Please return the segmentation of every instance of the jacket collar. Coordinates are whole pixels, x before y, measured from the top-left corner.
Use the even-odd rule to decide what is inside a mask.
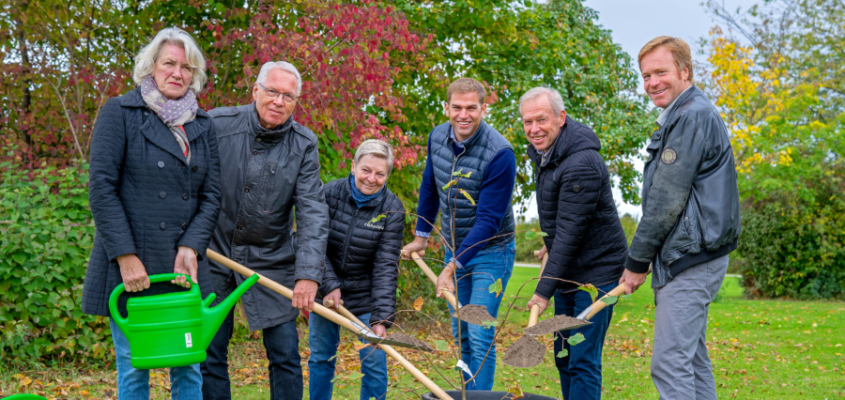
[[[385,187],[380,191],[379,195],[372,199],[367,203],[360,208],[368,208],[375,207],[379,205],[384,202],[387,196],[388,190],[385,183]],[[344,178],[340,178],[345,181],[343,185],[344,193],[342,194],[346,199],[346,201],[357,208],[357,205],[352,195],[352,191],[351,184],[349,177]]]
[[[678,109],[694,96],[695,96],[696,92],[702,92],[696,85],[693,84],[683,92],[659,115],[657,120],[655,121],[659,127],[665,126],[667,122],[671,120],[676,110]]]
[[[543,162],[543,156],[533,145],[529,145],[528,151],[528,155],[535,164],[541,168],[546,166],[559,164],[562,160],[570,155],[582,150],[589,149],[600,150],[601,146],[600,141],[595,133],[588,127],[572,119],[567,114],[565,122],[550,150],[545,165]]]
[[[453,129],[451,123],[449,124],[447,138],[446,140],[448,145],[458,145],[459,147],[468,148],[472,146],[476,143],[480,141],[482,136],[485,136],[489,127],[482,119],[475,133],[468,139],[462,142],[458,142],[452,138],[454,136]]]

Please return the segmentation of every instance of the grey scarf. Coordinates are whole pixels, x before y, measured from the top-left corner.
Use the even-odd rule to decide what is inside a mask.
[[[154,111],[166,126],[170,129],[186,158],[186,162],[190,165],[191,153],[188,139],[185,131],[183,125],[195,119],[197,114],[198,106],[195,93],[190,87],[185,94],[178,99],[174,100],[167,99],[159,90],[152,76],[148,75],[142,79],[141,86],[141,91],[142,97],[149,108]]]

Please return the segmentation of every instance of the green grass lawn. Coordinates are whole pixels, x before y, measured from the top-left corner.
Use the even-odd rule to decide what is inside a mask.
[[[710,306],[708,346],[713,363],[720,399],[845,399],[845,303],[744,299],[737,278],[726,278],[719,301]],[[652,291],[645,286],[630,298],[616,305],[604,352],[603,399],[658,399],[649,374],[654,309]],[[49,371],[28,371],[0,370],[0,396],[23,392],[37,392],[53,398],[90,398],[101,399],[114,396],[115,373],[106,368],[86,369],[77,366]],[[547,351],[544,363],[535,368],[517,369],[502,364],[501,359],[505,349],[521,335],[521,329],[527,321],[528,312],[513,310],[503,324],[498,343],[498,358],[495,390],[506,390],[517,385],[525,392],[542,394],[560,398],[559,383],[551,349]],[[234,399],[269,399],[265,359],[260,340],[241,340],[230,347]],[[344,333],[338,359],[339,367],[334,399],[357,399],[360,381],[353,335]],[[436,352],[427,360],[422,353],[400,350],[413,363],[442,387],[447,388],[445,377],[454,382],[458,374],[452,370],[456,361],[449,352]],[[417,399],[424,390],[397,363],[389,361],[390,399]],[[448,332],[443,324],[439,329],[434,323],[408,328],[409,333],[431,342],[445,339]],[[539,271],[533,268],[517,268],[505,293],[507,301],[513,301],[521,283],[536,276]],[[169,398],[169,383],[165,370],[155,370],[153,374],[153,399]],[[301,325],[303,364],[307,380],[307,328]],[[528,283],[520,294],[524,298],[533,292],[533,285]],[[498,319],[503,320],[507,305],[503,304]],[[516,304],[523,309],[527,299],[518,299]],[[551,346],[552,335],[543,339]],[[551,316],[548,310],[541,318]]]

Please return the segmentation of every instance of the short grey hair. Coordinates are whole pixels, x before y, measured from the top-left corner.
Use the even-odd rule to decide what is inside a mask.
[[[366,156],[373,156],[386,159],[388,164],[388,176],[392,171],[394,160],[394,154],[392,146],[389,143],[374,139],[369,139],[360,144],[357,149],[353,159],[356,165],[357,163]]]
[[[523,105],[525,101],[532,100],[537,98],[543,95],[547,96],[552,108],[552,110],[555,115],[559,115],[561,111],[565,111],[565,106],[561,94],[555,89],[547,87],[534,87],[521,96],[519,102],[519,112],[522,116]]]
[[[192,78],[189,86],[195,93],[199,93],[207,81],[207,77],[205,71],[206,65],[206,61],[199,47],[190,34],[179,28],[172,27],[163,29],[156,34],[152,41],[141,49],[135,58],[135,65],[133,75],[133,81],[139,86],[143,79],[153,73],[156,61],[161,51],[165,45],[169,44],[178,46],[184,49],[187,60],[192,69]]]
[[[302,80],[301,75],[295,66],[290,63],[283,61],[271,61],[264,64],[261,68],[258,76],[256,80],[256,84],[264,84],[270,71],[277,68],[293,74],[295,76],[297,83],[297,90],[296,95],[299,96],[301,92],[302,84]]]

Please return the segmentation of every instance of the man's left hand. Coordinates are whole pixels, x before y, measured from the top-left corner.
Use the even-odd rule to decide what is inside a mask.
[[[304,280],[298,280],[293,291],[292,306],[303,311],[310,312],[313,310],[313,306],[318,287],[319,286],[317,282],[303,279]]]
[[[436,286],[437,292],[437,297],[441,297],[441,291],[446,290],[454,294],[455,290],[454,279],[453,281],[454,272],[456,268],[453,262],[449,262],[439,276],[437,282]]]
[[[528,303],[527,306],[529,313],[534,304],[537,304],[539,307],[539,311],[538,316],[544,312],[548,306],[548,300],[541,297],[535,294]]]

